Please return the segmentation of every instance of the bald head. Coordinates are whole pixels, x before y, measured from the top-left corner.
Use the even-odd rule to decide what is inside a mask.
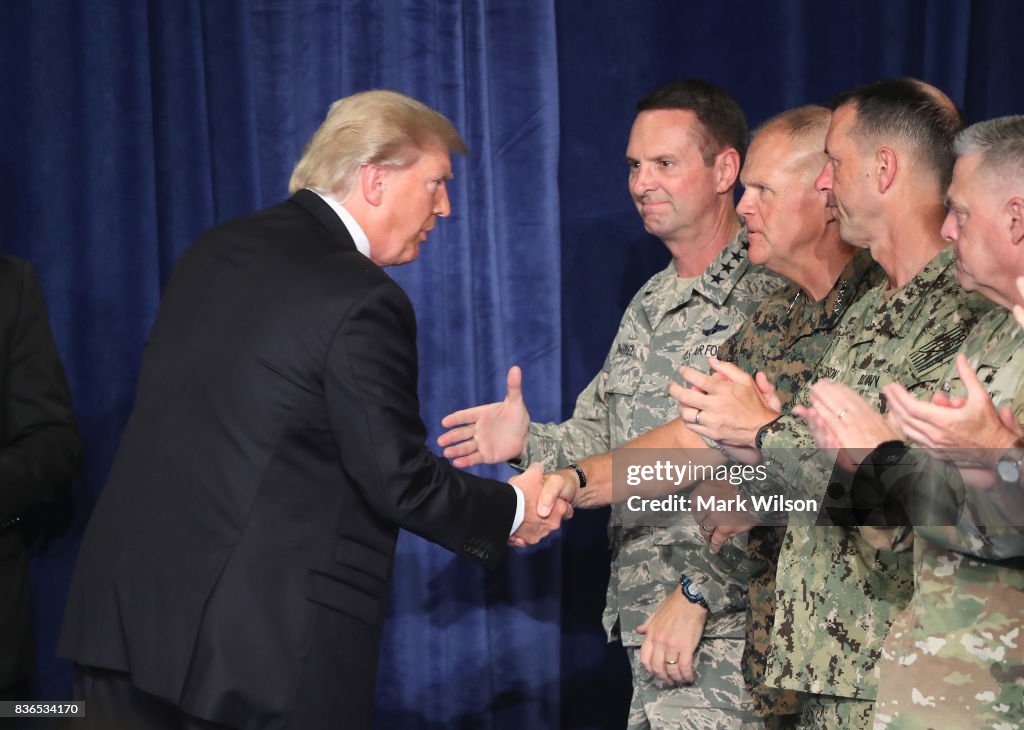
[[[824,144],[831,116],[830,110],[822,106],[807,105],[785,111],[770,118],[755,129],[751,147],[761,138],[762,145],[773,144],[786,144],[789,154],[786,164],[789,169],[812,172],[811,187],[814,179],[820,171],[825,161]]]

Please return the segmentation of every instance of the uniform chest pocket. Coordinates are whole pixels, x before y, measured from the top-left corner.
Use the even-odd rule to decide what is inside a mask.
[[[634,395],[638,389],[643,376],[643,364],[640,360],[633,358],[617,358],[611,365],[607,380],[606,391],[617,395],[630,396]]]

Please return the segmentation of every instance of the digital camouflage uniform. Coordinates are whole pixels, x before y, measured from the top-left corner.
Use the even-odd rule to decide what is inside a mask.
[[[605,453],[678,416],[677,404],[667,391],[670,380],[679,380],[677,369],[686,364],[708,372],[707,356],[716,354],[719,346],[739,329],[756,305],[783,282],[779,277],[749,263],[745,227],[697,279],[688,297],[680,299],[674,263],[652,277],[637,293],[629,305],[601,371],[578,397],[572,418],[561,424],[532,424],[523,463],[542,462],[549,471],[594,454]],[[668,689],[634,661],[634,704],[630,719],[630,728],[718,728],[732,725],[700,709],[688,713],[687,708],[719,708],[738,721],[751,717],[752,702],[745,692],[740,671],[747,577],[742,567],[743,548],[734,546],[714,556],[706,549],[696,524],[685,514],[672,528],[621,527],[622,506],[612,507],[611,527],[613,556],[604,622],[611,639],[620,638],[626,647],[639,647],[644,639],[636,630],[656,609],[669,591],[677,589],[680,575],[684,572],[698,582],[711,607],[695,670],[695,684]]]
[[[906,550],[880,551],[870,546],[855,527],[789,527],[784,540],[777,573],[775,625],[768,656],[767,685],[815,694],[804,707],[804,721],[811,727],[869,727],[876,686],[873,669],[892,618],[907,605],[912,589],[911,553]],[[981,298],[964,292],[958,283],[951,249],[944,249],[902,288],[887,294],[885,282],[865,294],[848,311],[831,346],[816,369],[814,380],[828,378],[850,386],[879,410],[883,410],[880,389],[890,382],[901,382],[911,393],[930,393],[979,317],[992,305]],[[771,474],[784,482],[792,496],[822,499],[832,466],[823,464],[807,426],[797,417],[783,416],[765,435],[763,453]],[[809,387],[804,387],[796,401],[809,404]]]
[[[909,605],[894,621],[875,671],[880,680],[873,726],[881,730],[922,730],[943,727],[1020,730],[1024,725],[1024,529],[1006,525],[1002,515],[985,517],[991,506],[984,492],[967,489],[967,508],[957,526],[920,526],[915,528],[914,557],[915,590]],[[1009,403],[1020,419],[1024,414],[1024,334],[1008,311],[1002,308],[991,311],[970,335],[963,350],[997,406]],[[954,364],[944,380],[944,389],[955,395],[965,394]],[[915,449],[920,459],[929,458]]]
[[[784,287],[765,299],[740,331],[719,349],[718,359],[732,362],[749,375],[762,371],[774,385],[784,412],[788,412],[794,397],[808,381],[831,341],[834,331],[852,302],[884,279],[884,274],[866,251],[859,251],[840,274],[832,290],[818,302],[812,301],[795,283]],[[775,574],[785,527],[762,526],[753,528],[748,534],[746,551],[750,574],[746,623],[746,638],[742,666],[744,679],[760,714],[767,717],[766,726],[788,727],[800,707],[798,693],[764,686],[766,657],[775,611]]]

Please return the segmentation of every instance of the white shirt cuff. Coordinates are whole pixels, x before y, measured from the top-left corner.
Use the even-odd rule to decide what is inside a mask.
[[[525,498],[520,488],[510,484],[515,491],[517,503],[516,506],[516,511],[512,527],[510,531],[510,536],[519,529],[525,518]]]

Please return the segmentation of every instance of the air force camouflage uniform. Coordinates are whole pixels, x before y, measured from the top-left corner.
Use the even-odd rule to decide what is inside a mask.
[[[894,620],[875,671],[880,677],[874,723],[877,730],[923,730],[944,727],[1022,730],[1024,723],[1024,528],[1007,524],[1002,515],[985,515],[991,508],[985,493],[966,488],[966,508],[957,526],[920,526],[915,529],[914,554],[915,591],[908,607]],[[1024,334],[1007,309],[994,309],[971,333],[963,349],[997,407],[1009,403],[1020,420],[1024,415]],[[965,395],[954,364],[945,378],[944,389],[955,395]]]
[[[633,660],[634,702],[630,717],[630,728],[727,728],[750,716],[752,704],[744,689],[740,669],[747,576],[741,568],[743,549],[734,547],[715,556],[706,550],[697,526],[684,514],[672,528],[622,527],[623,506],[612,507],[611,525],[613,556],[604,622],[610,638],[621,638]],[[523,463],[542,462],[547,470],[559,468],[592,454],[605,453],[678,416],[677,405],[666,390],[683,364],[708,371],[707,356],[716,354],[719,346],[739,329],[758,302],[782,283],[778,277],[748,263],[745,227],[706,269],[688,295],[679,293],[674,263],[652,277],[632,299],[602,369],[578,398],[572,419],[560,424],[532,424]],[[699,582],[711,609],[695,664],[697,677],[694,685],[667,688],[645,671],[637,658],[644,637],[635,630],[653,613],[669,591],[677,589],[682,572]],[[673,706],[658,708],[659,700],[669,696]]]
[[[769,652],[766,684],[816,694],[804,704],[805,723],[817,727],[869,727],[877,685],[873,670],[892,618],[907,605],[912,589],[911,554],[906,551],[880,551],[871,547],[855,527],[789,527],[778,563],[775,624]],[[898,381],[914,393],[932,392],[942,374],[989,303],[960,289],[950,248],[937,255],[908,284],[889,294],[884,283],[867,293],[851,307],[831,347],[815,371],[815,379],[828,378],[846,384],[882,411],[880,387]],[[800,419],[785,415],[766,434],[763,451],[772,475],[782,480],[794,495],[822,499],[830,468],[823,471],[809,430]],[[809,387],[805,387],[798,398],[799,403],[809,403]]]
[[[884,279],[884,274],[866,251],[859,251],[841,273],[831,291],[819,301],[812,301],[795,283],[784,287],[765,299],[739,332],[719,349],[719,359],[731,362],[747,373],[763,372],[774,385],[784,412],[788,412],[794,397],[810,381],[815,368],[830,344],[836,329],[851,304]],[[743,674],[759,713],[767,717],[766,725],[781,727],[790,723],[800,707],[797,692],[764,686],[766,655],[774,619],[776,567],[785,527],[754,527],[748,534],[747,555],[750,574],[746,623],[746,643],[743,656]]]

